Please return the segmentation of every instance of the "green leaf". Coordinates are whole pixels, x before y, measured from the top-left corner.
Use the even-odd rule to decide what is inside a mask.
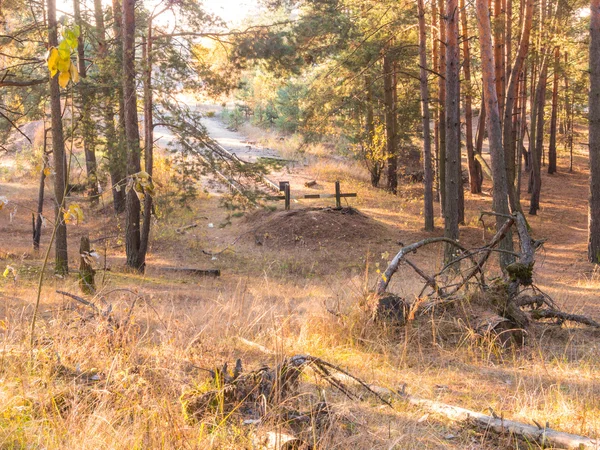
[[[65,60],[70,59],[71,49],[71,48],[69,44],[66,40],[64,40],[59,44],[58,49],[60,59]]]

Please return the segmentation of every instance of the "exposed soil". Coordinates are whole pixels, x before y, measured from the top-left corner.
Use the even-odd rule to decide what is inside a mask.
[[[259,223],[253,233],[249,233],[248,240],[253,240],[255,244],[264,246],[268,248],[283,249],[291,247],[312,250],[352,243],[362,243],[366,246],[370,243],[382,243],[395,233],[382,224],[353,208],[347,207],[342,209],[326,208],[308,208],[283,211],[255,213],[246,219],[249,224]]]

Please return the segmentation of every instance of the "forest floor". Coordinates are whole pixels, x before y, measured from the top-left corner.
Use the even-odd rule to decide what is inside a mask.
[[[10,201],[0,212],[0,266],[12,266],[19,277],[0,277],[0,448],[260,448],[248,435],[271,430],[274,422],[244,426],[241,411],[224,416],[217,411],[198,424],[182,413],[180,394],[207,390],[211,383],[207,370],[241,359],[246,370],[275,365],[291,354],[311,354],[344,368],[367,382],[395,389],[403,385],[411,394],[532,424],[533,420],[558,430],[600,438],[600,333],[580,327],[550,325],[526,337],[524,347],[508,347],[477,337],[456,308],[417,321],[399,331],[381,328],[359,307],[400,245],[443,234],[443,219],[436,217],[436,232],[422,231],[422,187],[402,179],[398,196],[371,187],[365,167],[351,158],[331,155],[331,149],[321,145],[303,147],[296,138],[284,138],[246,125],[237,133],[228,132],[216,119],[210,119],[209,132],[226,147],[251,155],[281,156],[288,163],[270,176],[275,181],[290,181],[292,193],[334,193],[334,181],[341,181],[342,191],[358,193],[343,204],[353,208],[334,212],[334,199],[293,202],[288,213],[280,201],[243,214],[221,207],[225,188],[209,188],[186,207],[179,205],[167,153],[158,154],[156,168],[156,211],[145,275],[133,274],[124,269],[123,218],[112,215],[109,191],[95,207],[79,192],[68,200],[84,207],[84,222],[69,227],[70,276],[54,277],[51,263],[45,273],[33,352],[29,350],[30,326],[39,278],[52,227],[44,227],[40,253],[31,250],[31,213],[36,207],[39,170],[37,156],[26,148],[0,159],[0,194]],[[297,398],[290,400],[297,409],[326,400],[332,412],[328,426],[310,428],[319,449],[466,449],[539,448],[507,436],[500,436],[425,412],[398,400],[392,409],[372,398],[350,400],[307,372]],[[600,273],[586,261],[588,176],[586,155],[583,149],[576,151],[574,171],[569,174],[567,155],[560,153],[558,174],[543,176],[540,213],[528,219],[535,239],[548,238],[537,258],[534,275],[536,284],[555,299],[566,312],[585,313],[600,321]],[[113,322],[91,314],[90,309],[55,291],[60,290],[81,296],[76,275],[79,239],[88,234],[101,258],[96,262],[98,294],[89,298],[105,311],[111,304]],[[481,246],[494,235],[493,221],[479,222],[480,211],[491,210],[490,182],[486,180],[483,195],[465,194],[465,225],[461,227],[461,242],[468,247]],[[409,268],[401,268],[388,290],[412,300],[423,284]],[[431,247],[418,252],[412,260],[429,273],[441,267],[442,247]],[[220,278],[205,278],[164,270],[168,267],[220,268]],[[51,188],[46,189],[45,212],[53,217]],[[72,179],[80,179],[83,167],[75,160]],[[313,179],[318,184],[310,189],[303,184]],[[527,193],[523,192],[523,206],[528,207]]]

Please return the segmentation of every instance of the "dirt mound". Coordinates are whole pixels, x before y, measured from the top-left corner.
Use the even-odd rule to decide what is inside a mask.
[[[259,212],[248,217],[248,222],[256,225],[248,235],[248,239],[253,239],[255,244],[271,248],[303,248],[314,250],[326,247],[360,243],[380,243],[390,239],[391,233],[384,225],[372,219],[354,208],[335,209],[331,208],[310,208],[286,211],[268,212]]]

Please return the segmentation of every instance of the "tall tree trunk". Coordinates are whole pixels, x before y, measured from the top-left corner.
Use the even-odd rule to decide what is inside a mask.
[[[544,114],[546,101],[547,79],[548,59],[547,55],[544,55],[540,72],[540,78],[537,84],[536,93],[536,114],[535,124],[532,120],[532,131],[535,127],[535,139],[531,138],[534,142],[534,148],[530,150],[531,154],[532,167],[530,183],[531,187],[531,196],[529,214],[536,215],[539,208],[542,181],[541,180],[541,169],[544,139]]]
[[[125,134],[125,104],[122,87],[116,90],[119,104],[118,115],[118,126],[116,129],[116,144],[110,161],[111,182],[113,186],[113,196],[115,213],[120,213],[126,210],[125,179],[127,172],[127,148]],[[123,38],[122,25],[123,21],[122,12],[122,6],[120,0],[112,0],[114,17],[113,26],[115,45],[115,56],[117,67],[123,67]]]
[[[434,182],[435,188],[435,194],[434,201],[440,201],[441,196],[440,183],[440,164],[439,160],[440,154],[440,137],[439,130],[440,120],[439,113],[441,98],[438,88],[436,106],[433,110],[434,122],[434,147],[435,169],[435,178]],[[439,63],[439,49],[440,43],[439,39],[438,18],[437,0],[433,0],[431,3],[432,17],[432,25],[431,29],[432,43],[432,64],[433,70],[439,72],[440,68]],[[443,205],[441,207],[443,210]]]
[[[491,161],[493,176],[493,210],[500,214],[509,214],[508,193],[504,153],[502,142],[502,130],[495,82],[494,84],[495,70],[494,54],[492,48],[491,29],[489,15],[488,0],[476,0],[477,21],[478,25],[481,54],[483,82],[486,105],[486,110]],[[506,237],[500,242],[500,249],[507,251],[500,253],[500,264],[503,269],[515,260],[509,252],[513,250],[512,233],[507,233]],[[496,230],[500,229],[504,222],[504,218],[499,216],[496,219]]]
[[[438,117],[439,139],[438,172],[440,192],[439,198],[442,216],[444,216],[445,207],[446,205],[445,198],[446,194],[445,190],[446,186],[446,171],[445,167],[446,163],[446,109],[445,105],[446,93],[446,47],[446,21],[444,0],[438,0],[438,8],[441,16],[439,22],[438,32],[440,47],[438,73],[438,94],[439,100]]]
[[[588,258],[590,262],[600,264],[600,0],[591,0],[591,19],[590,32],[591,36],[590,49],[590,81],[589,104],[589,142],[590,176],[589,219]]]
[[[505,57],[505,20],[503,8],[502,8],[504,0],[494,0],[494,18],[493,22],[494,26],[494,44],[495,66],[495,71],[496,89],[498,97],[498,105],[502,120],[504,110],[505,78],[505,69],[504,65]]]
[[[521,37],[514,66],[511,70],[511,74],[506,95],[505,112],[503,124],[503,138],[507,171],[507,179],[510,205],[513,212],[522,210],[518,196],[515,192],[515,165],[516,143],[513,137],[513,118],[516,113],[515,102],[519,80],[529,48],[530,35],[531,31],[533,14],[533,0],[526,0],[525,15],[521,32]]]
[[[555,47],[554,74],[552,100],[551,120],[550,131],[550,138],[548,154],[548,174],[554,174],[557,170],[557,148],[556,148],[557,132],[558,96],[559,75],[560,67],[560,47]]]
[[[479,115],[475,141],[475,155],[482,155],[483,144],[485,136],[486,124],[486,113],[485,98],[485,94],[482,90],[482,96]],[[482,187],[483,177],[483,173],[481,172],[479,180],[480,180],[479,189],[480,191]]]
[[[526,135],[527,119],[527,65],[524,65],[523,71],[521,77],[522,79],[519,97],[520,97],[520,110],[518,128],[517,130],[518,134],[518,138],[514,141],[518,144],[517,153],[517,176],[515,192],[518,202],[520,205],[522,178],[522,162],[524,158],[524,140]]]
[[[433,196],[433,174],[431,148],[430,119],[429,104],[429,93],[427,75],[427,43],[424,2],[423,0],[417,0],[419,28],[419,48],[420,72],[420,86],[422,105],[423,143],[424,190],[424,226],[426,231],[432,231],[434,227]]]
[[[389,191],[395,194],[397,193],[397,169],[396,126],[396,113],[394,101],[393,65],[391,55],[387,50],[383,57],[384,100],[385,108],[386,149],[387,165],[387,187]]]
[[[116,91],[111,87],[112,81],[110,75],[102,70],[100,76],[101,82],[104,86],[102,90],[103,102],[102,112],[104,125],[104,134],[106,145],[106,153],[108,157],[109,164],[108,165],[111,183],[111,190],[113,198],[113,207],[116,213],[122,213],[125,209],[125,190],[118,185],[123,183],[125,176],[125,159],[117,135],[117,131],[115,127],[115,114],[113,104],[114,92]],[[94,13],[96,29],[96,34],[98,58],[105,60],[108,51],[106,37],[106,32],[102,4],[101,0],[94,0]],[[117,48],[122,44],[120,40],[120,24],[115,25],[118,32],[114,38],[118,41]],[[120,98],[123,90],[118,88]],[[121,17],[119,10],[118,17]]]
[[[78,40],[78,69],[81,80],[79,86],[81,117],[82,134],[86,167],[88,190],[90,196],[93,204],[98,202],[98,190],[97,165],[95,147],[95,133],[92,112],[93,95],[89,92],[89,85],[86,79],[87,75],[85,60],[85,55],[83,31],[83,23],[80,10],[80,0],[73,0],[74,19],[81,31]]]
[[[52,129],[52,137],[53,159],[55,172],[54,183],[55,209],[55,269],[56,273],[63,275],[68,273],[67,230],[64,219],[63,210],[66,206],[65,199],[67,179],[68,176],[64,140],[60,94],[60,88],[58,82],[58,74],[50,80],[50,102]],[[47,0],[48,32],[49,46],[58,47],[56,12],[56,5],[55,0]]]
[[[153,127],[153,105],[152,82],[153,47],[152,24],[152,17],[148,21],[147,37],[145,42],[144,53],[145,68],[144,73],[144,130],[145,134],[144,143],[144,148],[145,170],[149,175],[150,180],[152,180],[153,170],[153,146],[154,142]],[[147,253],[149,239],[153,200],[152,195],[146,194],[144,200],[143,222],[142,225],[140,247],[140,253],[144,255]]]
[[[569,152],[570,157],[569,168],[569,172],[573,172],[573,125],[574,93],[571,93],[569,87],[568,64],[568,52],[565,50],[564,71],[565,92],[566,128],[566,137],[565,144],[566,148]]]
[[[446,116],[446,149],[445,153],[446,161],[445,167],[446,171],[445,207],[444,211],[445,225],[445,237],[456,240],[459,238],[459,191],[462,187],[462,181],[459,177],[460,169],[460,92],[459,88],[460,84],[459,76],[460,68],[459,52],[458,7],[458,0],[447,0],[446,9],[446,75],[446,94],[445,98]],[[446,262],[453,261],[457,247],[446,244],[445,258]]]
[[[505,75],[505,83],[507,88],[510,79],[510,75],[512,71],[512,31],[513,9],[512,0],[506,0],[505,16],[506,20],[505,21],[506,25],[505,30],[505,44],[506,42],[505,51],[506,54],[505,65],[506,70]]]
[[[137,111],[137,99],[135,77],[135,0],[123,0],[123,87],[125,122],[125,134],[127,149],[127,168],[128,182],[133,182],[132,176],[141,171],[140,160],[140,142]],[[135,270],[143,271],[145,267],[145,254],[140,251],[140,202],[133,187],[126,195],[126,243],[127,265]]]
[[[373,93],[372,80],[370,76],[365,76],[365,91],[366,95],[365,104],[365,131],[367,144],[366,155],[365,159],[370,173],[371,183],[372,187],[378,187],[380,181],[382,168],[380,155],[374,155],[373,150],[375,129],[373,101]]]
[[[465,0],[460,0],[460,10],[462,34],[463,58],[463,68],[465,84],[465,88],[463,91],[465,114],[467,161],[468,161],[470,193],[481,193],[481,178],[482,170],[480,164],[475,158],[475,153],[473,139],[473,125],[472,102],[471,68],[470,63],[471,58],[469,44],[468,23],[465,2]]]

